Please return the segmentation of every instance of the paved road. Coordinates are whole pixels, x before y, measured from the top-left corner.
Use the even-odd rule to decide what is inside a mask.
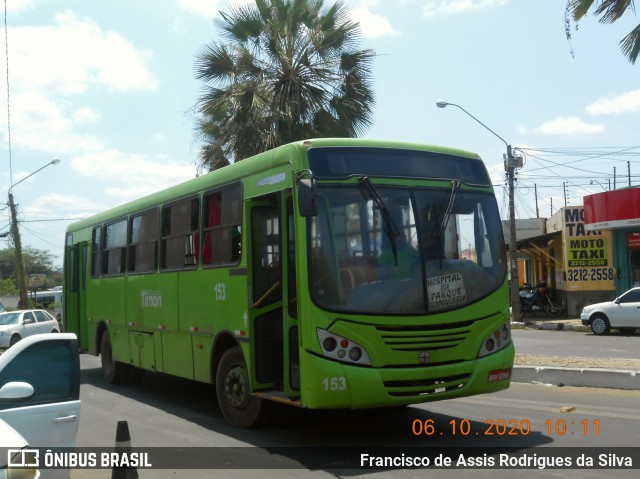
[[[636,444],[640,421],[637,406],[640,401],[640,392],[595,389],[553,388],[537,385],[513,384],[510,389],[495,394],[430,403],[401,409],[333,412],[329,411],[315,412],[282,407],[270,425],[257,430],[241,430],[230,427],[222,418],[214,399],[213,390],[210,386],[151,373],[138,386],[108,386],[101,381],[98,358],[82,354],[82,414],[78,439],[78,446],[102,447],[114,445],[117,420],[127,420],[133,447],[243,447],[242,457],[229,448],[229,459],[240,467],[257,456],[256,447],[288,447],[273,454],[265,470],[220,469],[212,470],[138,470],[140,479],[155,479],[228,477],[245,479],[258,475],[263,479],[291,478],[330,479],[335,477],[381,479],[452,478],[523,479],[532,477],[557,479],[637,478],[637,470],[570,469],[547,471],[519,469],[498,470],[481,468],[449,470],[400,468],[373,471],[359,470],[336,470],[306,467],[304,450],[290,446],[319,447],[323,446],[394,447],[408,453],[416,446],[436,447],[442,450],[454,446],[506,446],[515,451],[552,454],[547,448],[570,447],[580,451],[590,447],[603,448],[598,452],[609,452],[615,447]],[[488,422],[500,419],[531,423],[531,433],[485,435]],[[111,478],[110,470],[73,470],[72,479]],[[415,421],[434,420],[436,434],[416,436],[411,429]],[[286,468],[298,463],[297,469],[272,469],[274,461]],[[470,433],[462,433],[466,424],[470,426]]]
[[[596,336],[590,333],[567,331],[554,331],[515,329],[512,333],[517,354],[525,354],[547,356],[564,356],[598,358],[640,359],[640,334],[630,335],[613,334],[606,336]]]

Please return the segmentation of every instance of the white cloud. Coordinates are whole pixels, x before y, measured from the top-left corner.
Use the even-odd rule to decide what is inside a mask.
[[[120,92],[153,90],[157,88],[157,81],[147,67],[147,63],[152,56],[152,51],[136,49],[132,43],[115,32],[104,32],[100,26],[90,20],[80,19],[70,10],[55,16],[56,25],[42,26],[14,27],[10,28],[10,50],[9,54],[11,87],[12,91],[41,91],[45,90],[49,93],[68,94],[85,92],[91,85],[102,85],[110,90]]]
[[[605,131],[605,125],[594,123],[587,123],[577,117],[560,117],[544,123],[534,130],[538,132],[549,135],[570,135],[593,134],[601,133]]]
[[[373,38],[388,36],[398,36],[401,34],[391,27],[390,21],[386,17],[372,13],[368,6],[361,5],[350,10],[350,14],[352,19],[360,24],[361,30],[364,37]]]
[[[103,181],[108,181],[118,186],[108,186],[105,190],[105,194],[127,201],[168,187],[195,177],[195,167],[186,165],[162,163],[150,160],[146,155],[124,153],[114,149],[78,156],[72,159],[70,164],[72,169],[80,176],[99,178]]]
[[[185,11],[210,18],[214,17],[218,12],[220,8],[220,2],[215,0],[178,0],[178,6]]]
[[[35,6],[35,0],[8,0],[5,4],[9,13],[21,13],[34,8]]]
[[[173,31],[177,33],[182,33],[183,31],[184,20],[183,17],[179,16],[174,19],[173,26]]]
[[[79,123],[97,120],[97,113],[89,108],[75,108],[68,102],[61,101],[57,103],[45,95],[37,92],[12,95],[11,100],[11,138],[13,146],[21,146],[27,150],[48,152],[53,155],[90,151],[94,151],[103,147],[103,141],[96,136],[79,133],[74,130]],[[0,124],[6,137],[6,118],[0,115]]]
[[[586,111],[590,114],[595,116],[600,115],[611,115],[635,112],[640,111],[640,90],[634,90],[617,96],[609,98],[602,98],[591,104],[586,107]]]
[[[451,15],[474,12],[490,8],[502,7],[508,3],[508,0],[428,0],[424,6],[422,12],[424,17],[432,17],[444,15]]]
[[[11,0],[6,2],[7,10],[12,13],[19,13],[31,9],[35,6],[35,0]]]
[[[495,163],[487,165],[487,167],[491,180],[493,184],[499,184],[505,180],[505,171],[503,163]],[[486,160],[485,163],[486,165]]]
[[[94,123],[98,121],[100,117],[100,113],[94,109],[87,107],[81,107],[72,112],[72,118],[74,123],[80,125],[88,123]]]
[[[63,217],[71,219],[78,219],[83,218],[89,215],[106,209],[107,205],[93,201],[93,199],[87,196],[65,195],[57,193],[48,193],[34,199],[29,206],[24,209],[25,216],[31,218],[50,218],[53,212],[57,218]]]
[[[104,148],[104,140],[96,136],[83,133],[82,128],[100,121],[101,113],[95,107],[78,104],[79,94],[94,93],[97,87],[115,92],[145,91],[157,89],[158,83],[146,65],[152,56],[152,50],[140,50],[118,33],[104,30],[92,20],[79,18],[70,10],[56,15],[54,24],[42,26],[9,27],[9,61],[11,124],[12,143],[27,150],[42,151],[55,155],[92,152]],[[0,115],[1,136],[7,137],[6,116]],[[6,77],[6,62],[0,62],[0,77]]]

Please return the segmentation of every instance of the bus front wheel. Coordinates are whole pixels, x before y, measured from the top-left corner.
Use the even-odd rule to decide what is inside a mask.
[[[112,346],[109,331],[105,330],[102,335],[101,340],[101,358],[102,374],[105,381],[109,384],[121,384],[128,381],[130,369],[128,364],[120,362],[114,360],[112,354]]]
[[[221,411],[225,419],[233,426],[244,428],[248,428],[260,421],[261,410],[264,405],[261,399],[251,394],[250,382],[245,363],[244,356],[240,347],[236,346],[229,349],[223,354],[216,372],[216,394]]]

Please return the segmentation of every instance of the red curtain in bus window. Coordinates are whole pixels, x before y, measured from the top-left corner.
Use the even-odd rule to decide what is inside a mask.
[[[210,228],[214,226],[218,226],[220,223],[220,197],[215,193],[207,198],[207,213],[206,228]],[[202,256],[204,264],[211,264],[211,233],[207,232],[205,235],[203,246]]]

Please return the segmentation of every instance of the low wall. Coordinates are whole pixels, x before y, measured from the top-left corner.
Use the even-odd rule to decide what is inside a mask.
[[[584,306],[601,302],[612,301],[616,296],[616,292],[611,290],[607,291],[590,291],[570,290],[572,291],[556,290],[556,300],[562,304],[568,317],[579,317]]]

